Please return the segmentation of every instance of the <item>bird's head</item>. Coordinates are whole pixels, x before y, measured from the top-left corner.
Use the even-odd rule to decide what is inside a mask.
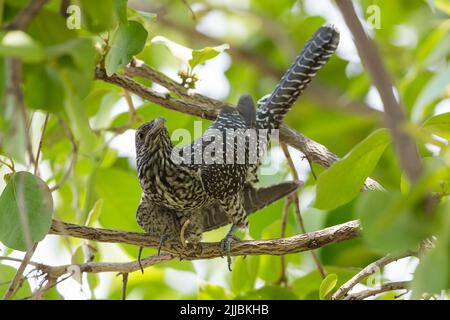
[[[160,147],[160,143],[164,143],[167,137],[169,139],[167,130],[164,124],[166,120],[161,117],[159,117],[142,125],[137,129],[135,137],[136,153],[138,154],[142,151],[152,149],[152,147],[156,148]]]

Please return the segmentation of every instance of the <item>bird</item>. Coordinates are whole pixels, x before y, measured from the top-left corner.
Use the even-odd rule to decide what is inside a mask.
[[[159,220],[143,218],[142,212],[149,212],[156,208],[162,212],[171,212],[176,225],[163,232],[170,234],[181,228],[180,221],[189,219],[193,226],[203,223],[202,210],[213,208],[225,213],[228,221],[233,226],[221,242],[223,251],[227,253],[228,261],[230,266],[229,250],[236,228],[248,228],[248,214],[244,205],[243,189],[248,185],[253,186],[257,181],[257,168],[268,144],[261,145],[260,138],[257,142],[258,148],[250,148],[250,143],[243,131],[251,129],[265,130],[265,142],[274,130],[278,129],[284,117],[311,80],[336,50],[339,40],[339,32],[332,26],[322,26],[309,40],[300,54],[281,79],[272,93],[263,100],[256,112],[252,100],[249,96],[242,96],[239,100],[237,108],[225,107],[221,110],[217,118],[200,138],[183,148],[177,148],[172,143],[165,125],[165,119],[159,117],[142,125],[136,132],[136,153],[138,177],[143,193],[140,209],[140,224]],[[199,237],[204,228],[196,232],[188,232],[194,241]],[[227,133],[234,130],[240,133],[228,139]],[[203,159],[199,164],[195,160],[199,150]],[[205,151],[211,151],[206,158]],[[229,153],[232,161],[227,161]],[[256,157],[256,162],[248,161]]]
[[[143,194],[136,214],[136,219],[139,225],[150,235],[155,237],[159,237],[160,241],[158,254],[164,242],[170,240],[183,242],[183,238],[195,243],[200,240],[202,233],[222,227],[229,223],[228,217],[221,207],[216,203],[202,208],[195,214],[191,216],[184,234],[182,230],[187,221],[186,217],[180,214],[175,210],[154,203],[150,201]],[[296,191],[303,183],[299,181],[288,181],[266,187],[255,188],[248,183],[242,191],[244,202],[244,208],[249,215]]]
[[[189,218],[194,215],[200,209],[217,203],[229,216],[235,215],[236,219],[230,218],[234,223],[243,224],[239,219],[245,219],[245,211],[242,201],[242,191],[246,182],[248,165],[248,141],[244,143],[244,155],[239,151],[238,141],[239,135],[230,141],[227,136],[228,130],[242,130],[249,129],[256,120],[253,102],[249,96],[241,96],[237,108],[225,107],[221,110],[218,117],[200,138],[183,148],[177,148],[172,144],[167,130],[164,124],[166,120],[160,117],[144,124],[136,132],[136,158],[138,177],[143,193],[141,204],[141,208],[160,207],[177,211],[179,215]],[[215,148],[211,149],[212,153],[206,156],[206,151],[219,141],[222,152]],[[199,164],[195,160],[199,150],[202,160]],[[181,162],[177,161],[176,155],[180,155]],[[231,162],[227,157],[231,152],[232,156]]]

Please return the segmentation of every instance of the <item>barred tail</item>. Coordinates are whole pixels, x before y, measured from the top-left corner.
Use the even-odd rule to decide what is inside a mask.
[[[275,129],[279,127],[285,115],[312,79],[327,61],[335,51],[339,42],[339,32],[332,26],[322,26],[308,41],[300,54],[291,66],[286,72],[272,93],[268,98],[258,101],[260,107],[257,112],[257,127],[260,129]]]

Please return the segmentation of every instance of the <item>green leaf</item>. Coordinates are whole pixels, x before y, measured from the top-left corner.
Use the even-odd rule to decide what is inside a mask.
[[[16,274],[17,270],[14,268],[10,266],[0,264],[0,297],[3,297],[7,290],[9,286],[10,281],[12,281],[12,280]],[[30,286],[28,281],[24,281],[23,283],[15,294],[14,297],[16,299],[22,299],[31,296],[31,291]]]
[[[100,199],[96,201],[93,207],[89,213],[87,219],[86,225],[88,226],[93,227],[98,220],[102,212],[103,206],[103,201],[104,200]]]
[[[89,74],[88,77],[92,77],[90,73],[92,73],[95,66],[95,62],[96,52],[93,41],[88,38],[77,38],[75,39],[71,39],[65,42],[51,46],[46,49],[46,56],[49,58],[63,58],[68,57],[70,61],[66,63],[66,67],[67,66]],[[65,64],[61,63],[63,65]]]
[[[44,51],[41,45],[26,33],[22,31],[11,31],[1,35],[0,33],[0,56],[10,57],[14,58],[18,58],[26,62],[33,63],[41,61],[44,59]]]
[[[302,300],[309,299],[319,299],[319,288],[323,281],[321,274],[317,269],[307,274],[294,280],[292,284],[292,288],[294,293]],[[341,286],[358,272],[361,270],[358,268],[346,268],[330,266],[326,265],[325,268],[328,272],[338,275],[336,287],[340,287]]]
[[[231,298],[230,296],[223,287],[209,283],[204,282],[199,285],[198,298],[200,300],[227,300]]]
[[[53,201],[51,193],[47,185],[39,178],[27,172],[19,172],[14,174],[10,181],[3,191],[0,197],[0,241],[9,247],[17,250],[24,251],[28,249],[27,245],[41,240],[45,237],[50,229],[52,221],[53,205]]]
[[[342,159],[333,164],[331,167],[320,175],[317,182],[317,194],[315,207],[326,210],[331,210],[348,202],[357,196],[366,179],[374,169],[390,140],[388,131],[385,129],[381,129],[374,132],[363,141],[356,146]]]
[[[426,107],[431,103],[442,95],[450,82],[450,65],[441,72],[437,74],[430,80],[427,83],[417,98],[413,107],[411,116],[413,120],[417,122],[421,120],[424,115],[426,115]]]
[[[423,172],[421,177],[412,185],[407,193],[403,194],[396,190],[391,190],[387,192],[364,192],[358,199],[355,207],[356,215],[361,221],[363,232],[363,240],[371,247],[381,253],[403,252],[409,250],[416,250],[420,242],[431,235],[436,235],[436,226],[442,224],[439,220],[440,216],[427,207],[424,201],[425,196],[433,193],[442,192],[441,188],[450,180],[450,169],[440,157],[423,158]]]
[[[297,300],[298,298],[290,289],[278,286],[274,286],[268,285],[270,286],[265,286],[259,289],[248,292],[245,294],[236,298],[239,300]]]
[[[95,179],[95,189],[98,193],[99,197],[103,199],[103,212],[99,220],[103,227],[116,228],[124,230],[129,230],[140,231],[135,219],[135,214],[139,203],[140,197],[142,192],[139,185],[137,177],[133,173],[119,169],[112,168],[108,169],[99,169],[96,174]],[[120,180],[120,187],[116,184]]]
[[[53,287],[45,292],[43,295],[43,300],[63,300],[64,298],[58,291],[56,287]],[[94,274],[94,275],[98,276],[98,274]],[[89,275],[87,276],[91,275],[93,274],[87,274]]]
[[[450,16],[450,3],[448,1],[444,0],[434,0],[434,5],[443,12]]]
[[[27,106],[33,109],[38,109],[53,112],[59,111],[63,109],[64,93],[64,88],[61,83],[61,80],[58,74],[51,68],[40,67],[38,68],[34,68],[28,71],[25,76],[24,96]]]
[[[83,16],[82,20],[87,29],[95,33],[97,33],[108,30],[112,29],[117,23],[118,19],[117,15],[119,12],[117,9],[118,7],[123,6],[123,1],[118,2],[115,0],[104,0],[100,1],[84,0],[80,0],[81,7],[81,11]],[[126,0],[125,3],[126,6]]]
[[[133,21],[128,21],[128,24],[121,24],[112,37],[111,46],[106,56],[105,61],[106,72],[110,76],[119,68],[124,66],[129,63],[133,55],[138,54],[144,47],[148,34],[144,27],[139,22]]]
[[[187,65],[189,65],[189,62],[192,58],[192,49],[179,44],[172,41],[162,36],[155,36],[151,41],[151,43],[161,44],[163,45],[170,51],[173,56],[177,58],[183,62]]]
[[[188,62],[191,68],[193,69],[198,65],[203,63],[206,61],[211,59],[215,57],[222,52],[227,49],[229,49],[229,45],[227,44],[221,44],[223,45],[212,47],[206,47],[200,50],[193,50],[192,53],[192,58]]]
[[[4,97],[6,92],[7,83],[6,62],[4,58],[2,57],[0,57],[0,97]]]
[[[237,257],[233,262],[233,267],[231,277],[231,285],[232,291],[236,293],[253,289],[257,276],[258,272],[259,262],[259,256],[248,256],[246,257]]]
[[[281,273],[281,268],[280,257],[271,255],[264,255],[260,257],[258,273],[258,277],[262,279],[267,282],[275,282],[279,280]],[[277,220],[269,225],[262,231],[261,238],[264,239],[268,239],[275,238],[280,236],[281,228],[281,220]]]
[[[444,20],[440,23],[434,28],[430,32],[424,40],[418,47],[416,52],[418,53],[416,58],[417,62],[417,67],[421,67],[427,64],[430,56],[434,56],[432,54],[441,43],[446,41],[445,38],[447,36],[450,29],[450,20]]]
[[[80,264],[85,262],[86,261],[83,247],[84,245],[85,244],[81,244],[81,245],[77,247],[74,253],[72,254],[71,259],[71,264]]]
[[[192,70],[198,65],[217,56],[219,54],[225,50],[230,48],[228,44],[223,44],[218,46],[212,47],[206,47],[202,49],[198,50],[194,50],[190,48],[184,46],[170,40],[162,36],[155,36],[151,41],[151,43],[161,44],[165,46],[170,51],[172,55],[191,67]]]
[[[435,248],[425,254],[420,260],[420,262],[414,274],[414,278],[412,286],[413,298],[419,299],[423,293],[434,294],[439,294],[443,290],[449,289],[450,279],[450,255],[449,250],[450,248],[443,243],[439,243]]]
[[[95,65],[96,52],[92,40],[87,38],[80,38],[78,39],[71,39],[63,43],[50,46],[46,50],[46,54],[49,59],[53,59],[57,62],[56,67],[64,81],[65,89],[68,90],[67,85],[70,85],[70,89],[80,99],[85,97],[90,92],[94,79],[92,75]]]
[[[37,15],[32,19],[26,31],[34,39],[44,46],[47,47],[63,43],[78,36],[75,30],[71,30],[67,28],[65,19],[62,15],[57,12],[50,11],[45,9],[39,11]]]
[[[423,211],[417,212],[412,209],[412,206],[407,199],[398,192],[391,191],[391,192],[372,191],[363,193],[358,200],[356,206],[356,215],[361,221],[362,227],[364,231],[363,238],[366,243],[374,249],[382,253],[397,252],[411,250],[415,249],[419,243],[426,235],[426,216]]]
[[[319,294],[320,300],[324,300],[328,298],[329,295],[336,285],[338,280],[338,276],[337,275],[333,273],[334,274],[328,274],[323,280],[320,285],[319,290]]]
[[[66,69],[61,72],[61,76],[65,87],[66,97],[64,107],[70,120],[69,126],[70,125],[76,139],[76,140],[81,142],[81,150],[93,156],[98,149],[100,143],[99,139],[90,128],[89,119],[84,109],[85,108],[80,108],[81,103],[78,88],[79,83],[76,80],[75,73],[68,69]]]
[[[114,0],[115,10],[120,23],[127,23],[127,6],[128,0]]]
[[[128,16],[130,20],[134,20],[139,22],[143,24],[146,28],[151,27],[151,23],[155,21],[157,17],[156,13],[142,11],[136,10],[132,8],[128,8]]]
[[[450,112],[438,115],[432,117],[426,121],[425,122],[423,126],[425,130],[449,140],[450,140]]]

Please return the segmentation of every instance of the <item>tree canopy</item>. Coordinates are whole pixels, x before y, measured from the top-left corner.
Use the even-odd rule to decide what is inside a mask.
[[[450,6],[446,0],[357,1],[269,0],[224,1],[58,0],[0,0],[0,176],[0,295],[8,299],[36,298],[179,299],[387,299],[450,297],[450,206],[449,197],[450,167]],[[189,244],[165,246],[157,256],[158,240],[143,234],[134,217],[142,193],[136,173],[134,142],[135,129],[144,123],[162,115],[175,143],[179,143],[178,129],[187,130],[193,139],[201,135],[224,105],[235,106],[240,96],[248,93],[255,101],[270,93],[313,33],[325,23],[338,27],[341,40],[337,50],[294,105],[280,131],[280,142],[272,144],[268,157],[275,169],[260,174],[260,184],[266,186],[288,180],[300,180],[304,183],[298,192],[251,215],[249,233],[242,243],[232,244],[233,270],[229,273],[218,244],[228,229],[223,227],[204,234],[201,252]],[[139,246],[145,247],[142,254],[143,274],[138,259]],[[366,287],[353,290],[358,282]]]

